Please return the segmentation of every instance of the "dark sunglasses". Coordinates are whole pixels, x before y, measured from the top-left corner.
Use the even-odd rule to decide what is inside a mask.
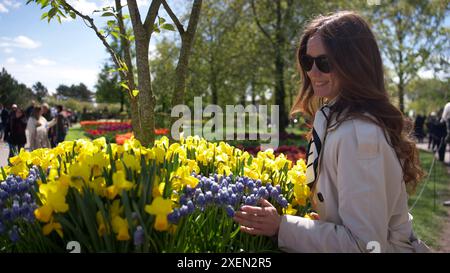
[[[330,65],[328,59],[325,55],[321,55],[316,57],[314,57],[307,55],[305,55],[301,57],[300,62],[301,65],[304,70],[308,72],[312,69],[314,62],[316,66],[321,72],[326,73],[330,73]]]

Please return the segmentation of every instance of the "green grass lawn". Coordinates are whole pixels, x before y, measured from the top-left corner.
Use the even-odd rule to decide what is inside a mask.
[[[85,136],[84,132],[79,123],[75,124],[71,127],[70,128],[67,135],[66,136],[65,140],[76,140],[82,138],[87,138],[89,137]]]
[[[434,169],[429,176],[428,181],[424,179],[422,183],[419,184],[414,195],[410,197],[409,204],[411,208],[423,187],[423,191],[422,195],[410,213],[414,216],[413,222],[414,229],[418,237],[425,242],[431,247],[436,250],[439,248],[439,239],[444,223],[445,218],[448,217],[446,208],[442,204],[443,201],[450,199],[450,175],[447,173],[445,165],[436,160],[433,169]],[[433,155],[429,152],[420,151],[420,158],[424,171],[429,172],[433,159]]]

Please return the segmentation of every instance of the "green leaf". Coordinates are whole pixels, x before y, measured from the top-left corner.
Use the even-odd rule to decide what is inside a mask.
[[[103,17],[107,17],[111,16],[115,17],[115,14],[111,12],[106,12],[101,15]]]
[[[119,84],[124,88],[128,90],[129,90],[131,89],[127,86],[129,85],[126,85],[126,84],[122,82],[122,83]]]
[[[116,21],[114,20],[108,20],[107,23],[108,27],[112,28],[113,27],[115,26]]]
[[[71,18],[75,19],[76,18],[76,14],[74,12],[70,12],[69,14]]]
[[[50,20],[57,12],[59,10],[56,8],[52,8],[48,13],[48,16]]]
[[[46,18],[47,16],[48,18],[48,12],[46,12],[42,14],[41,19],[42,20]]]
[[[160,30],[157,24],[155,23],[153,26],[153,31],[157,33],[160,33]]]
[[[164,24],[166,20],[163,18],[158,16],[158,21],[159,25],[163,25]]]
[[[175,29],[173,25],[171,24],[164,24],[160,26],[163,30],[164,29],[171,31],[175,31]]]
[[[121,39],[118,37],[120,37],[119,33],[114,31],[111,32],[111,34],[117,39]]]
[[[136,89],[135,88],[132,92],[133,97],[135,97],[139,94],[139,90]]]

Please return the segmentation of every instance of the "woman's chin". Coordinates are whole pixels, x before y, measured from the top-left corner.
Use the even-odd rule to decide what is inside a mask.
[[[332,93],[329,89],[315,88],[314,91],[314,95],[318,97],[329,97],[333,94]]]

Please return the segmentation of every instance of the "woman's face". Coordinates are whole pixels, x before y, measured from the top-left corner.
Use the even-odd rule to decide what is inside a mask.
[[[15,111],[16,118],[18,118],[22,117],[23,113],[22,110],[18,109]]]
[[[320,97],[324,97],[331,100],[337,96],[338,92],[337,85],[337,81],[333,75],[332,69],[330,73],[325,73],[319,70],[315,62],[311,70],[306,72],[311,82],[314,91],[314,95]],[[308,39],[307,48],[306,54],[312,57],[316,57],[327,54],[322,40],[320,35],[314,35]]]

